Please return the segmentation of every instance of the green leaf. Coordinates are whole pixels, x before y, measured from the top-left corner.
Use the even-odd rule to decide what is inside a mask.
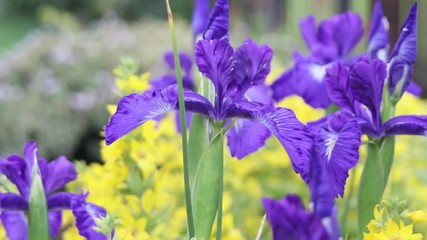
[[[223,174],[223,139],[222,124],[216,124],[211,135],[211,141],[208,147],[202,155],[197,168],[192,193],[194,211],[194,216],[196,235],[197,240],[208,240],[210,236],[213,224],[220,204],[222,204],[220,197],[219,191],[223,191],[221,186]]]
[[[380,156],[382,156],[384,163],[384,189],[386,187],[391,170],[394,159],[395,140],[395,136],[390,136],[383,139],[380,151]]]
[[[360,183],[359,189],[358,204],[358,229],[359,239],[362,239],[363,233],[367,230],[367,226],[370,220],[374,218],[373,214],[376,204],[380,203],[383,194],[384,188],[384,169],[383,160],[380,156],[379,148],[377,144],[367,144],[367,157],[361,178]]]
[[[49,240],[50,236],[49,230],[48,213],[45,193],[41,175],[37,160],[36,153],[34,152],[33,164],[32,173],[29,204],[28,219],[28,240]]]

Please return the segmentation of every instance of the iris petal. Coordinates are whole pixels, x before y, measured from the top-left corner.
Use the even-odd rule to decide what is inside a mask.
[[[400,35],[396,44],[391,54],[390,60],[389,73],[390,81],[389,83],[390,93],[394,93],[396,87],[399,81],[403,78],[404,82],[399,94],[401,95],[405,91],[408,86],[412,73],[412,69],[416,59],[417,37],[417,3],[414,3],[411,7],[410,11],[402,28]],[[408,74],[404,75],[403,69],[407,68]]]
[[[96,226],[95,218],[105,217],[106,213],[105,209],[94,204],[86,202],[86,195],[80,195],[80,196],[72,199],[71,206],[73,214],[76,220],[76,226],[78,229],[80,235],[86,237],[86,239],[97,240],[107,240],[106,236],[92,229]]]
[[[46,195],[62,187],[69,182],[75,180],[77,177],[77,173],[75,167],[72,162],[68,161],[66,157],[62,156],[48,163],[47,167],[47,171],[43,177],[43,181],[45,189]]]
[[[248,39],[238,48],[236,50],[235,55],[236,63],[235,67],[235,71],[236,84],[241,92],[245,92],[250,86],[259,85],[264,83],[265,79],[270,71],[270,66],[273,55],[273,50],[264,44],[260,46],[256,43],[250,39]]]
[[[55,211],[60,210],[71,209],[71,203],[72,199],[79,196],[79,194],[69,193],[65,192],[61,192],[52,195],[48,197],[47,202],[48,207],[49,211]]]
[[[384,135],[418,135],[427,136],[427,116],[404,115],[396,116],[384,123],[383,127],[382,127]]]
[[[192,28],[194,36],[196,37],[204,32],[206,28],[208,20],[209,20],[210,7],[209,3],[211,2],[208,0],[197,0],[195,1],[194,2],[194,8],[192,20]]]
[[[150,90],[142,94],[133,94],[123,97],[119,102],[116,113],[111,117],[110,121],[105,128],[105,135],[107,146],[116,140],[147,121],[155,118],[171,111],[178,110],[178,92],[177,87],[174,85],[163,89],[158,89]],[[184,98],[186,110],[212,117],[213,113],[213,108],[207,99],[196,93],[189,91],[184,91]]]
[[[268,198],[263,198],[262,201],[267,217],[269,223],[273,233],[273,240],[294,240],[298,239],[305,240],[331,240],[331,239],[321,222],[315,215],[306,211],[300,198],[295,195],[287,195],[280,201]]]
[[[7,211],[2,211],[0,217],[8,239],[11,240],[24,240],[28,239],[28,225],[26,217],[24,213],[25,212]]]
[[[371,114],[372,120],[375,126],[379,127],[381,123],[380,114],[380,110],[382,99],[383,85],[387,74],[386,71],[386,67],[385,63],[380,60],[366,61],[363,59],[356,63],[353,67],[350,72],[349,82],[351,93],[355,100],[363,104],[370,110]]]
[[[269,138],[271,134],[268,128],[260,123],[251,120],[239,119],[233,127],[229,131],[227,135],[228,141],[228,145],[230,149],[231,156],[241,159],[246,156],[256,151],[265,145],[265,141]]]
[[[48,215],[50,235],[52,238],[56,236],[61,228],[62,218],[62,212],[60,211],[56,211],[52,212],[49,212]]]
[[[322,165],[326,166],[327,174],[330,179],[331,186],[333,195],[336,196],[340,195],[343,196],[345,184],[348,177],[348,171],[355,166],[359,158],[359,148],[361,144],[361,132],[358,123],[353,119],[349,119],[343,115],[338,113],[334,115],[321,127],[316,135],[315,144]]]
[[[26,198],[29,196],[29,174],[26,174],[28,170],[26,166],[26,161],[21,157],[17,155],[12,155],[5,159],[0,158],[0,173],[6,176],[10,182],[12,182],[17,188],[20,194]]]
[[[374,6],[372,14],[371,21],[370,31],[368,37],[368,43],[367,41],[368,52],[371,58],[377,58],[386,62],[388,59],[387,55],[389,46],[389,39],[388,34],[389,24],[383,12],[380,0],[377,0]]]
[[[1,211],[5,210],[18,211],[27,211],[28,209],[28,203],[26,199],[25,199],[21,196],[17,194],[11,193],[0,193],[0,209]]]
[[[304,124],[301,123],[290,109],[282,108],[275,108],[269,105],[265,105],[257,103],[245,101],[235,103],[231,104],[227,112],[227,117],[235,117],[254,120],[260,122],[272,132],[278,139],[287,152],[293,165],[294,169],[297,173],[301,173],[305,169],[304,165],[308,164],[309,160],[310,149],[313,140],[311,135]]]
[[[352,97],[351,92],[348,88],[348,83],[349,71],[348,67],[341,62],[337,62],[329,68],[328,68],[326,73],[325,80],[328,92],[332,102],[338,106],[343,109],[347,109],[352,111],[353,107],[353,101]]]
[[[199,71],[213,82],[218,97],[222,97],[227,86],[231,83],[233,79],[234,62],[234,53],[233,49],[228,42],[220,40],[214,40],[210,41],[204,40],[200,40],[197,44],[195,48],[195,55],[196,63],[199,69]]]
[[[229,4],[228,0],[217,0],[211,12],[207,25],[206,30],[203,36],[204,39],[209,40],[219,39],[228,41],[229,37]]]

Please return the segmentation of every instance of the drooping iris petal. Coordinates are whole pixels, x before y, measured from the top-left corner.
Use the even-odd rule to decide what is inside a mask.
[[[178,57],[179,55],[180,65],[181,67],[187,75],[191,74],[192,63],[192,59],[191,56],[183,52],[179,52]],[[169,51],[164,54],[164,60],[165,62],[171,70],[175,70],[174,53],[171,51]]]
[[[205,32],[203,36],[204,39],[209,40],[219,39],[228,41],[229,37],[229,4],[228,0],[217,0],[211,12],[206,28]]]
[[[337,208],[335,204],[335,196],[333,192],[332,186],[331,179],[325,165],[321,161],[317,152],[317,147],[313,146],[311,154],[309,180],[308,184],[310,188],[311,195],[311,199],[313,204],[313,213],[320,219],[321,219],[325,229],[333,239],[339,239],[340,235],[340,228],[338,223],[337,214]]]
[[[348,171],[358,162],[359,156],[359,148],[361,144],[361,131],[359,125],[354,119],[350,119],[344,114],[338,112],[331,117],[319,130],[315,138],[315,145],[318,152],[321,164],[325,166],[332,190],[332,194],[335,196],[343,196],[345,184],[348,177]]]
[[[245,92],[250,86],[259,85],[264,83],[265,79],[270,71],[270,66],[273,55],[273,50],[264,44],[258,47],[258,44],[250,39],[248,39],[238,48],[236,49],[235,54],[236,63],[234,72],[238,88],[240,92]]]
[[[325,81],[327,88],[331,101],[341,108],[346,109],[353,110],[353,101],[352,97],[351,92],[348,88],[348,83],[349,71],[348,67],[341,62],[337,62],[327,69],[325,79]]]
[[[197,44],[195,48],[195,55],[196,63],[199,69],[199,71],[213,82],[218,97],[219,96],[223,96],[226,86],[230,84],[233,80],[234,58],[234,53],[233,49],[228,42],[220,40],[214,40],[210,41],[204,40],[200,40]]]
[[[52,238],[56,236],[59,231],[61,227],[62,219],[62,213],[63,212],[59,211],[48,212],[48,217],[49,225],[50,235]]]
[[[385,63],[380,60],[376,59],[371,61],[360,60],[354,65],[350,72],[349,83],[352,96],[353,95],[354,99],[363,104],[370,110],[372,117],[373,122],[375,126],[380,126],[381,122],[380,115],[380,110],[382,99],[383,86],[386,76],[387,76]]]
[[[210,7],[210,1],[208,0],[197,0],[195,1],[194,2],[194,7],[192,19],[192,23],[191,23],[194,36],[196,38],[205,31],[209,19]]]
[[[0,193],[0,211],[8,210],[13,211],[27,211],[28,209],[28,202],[21,196],[17,194],[13,193]]]
[[[267,217],[269,223],[273,233],[273,240],[331,240],[331,238],[326,231],[321,222],[315,215],[306,211],[300,198],[295,195],[287,195],[282,200],[278,200],[267,198],[263,198],[262,201]]]
[[[147,91],[142,94],[133,94],[123,97],[119,102],[116,113],[111,117],[110,121],[105,128],[105,136],[107,145],[112,143],[135,128],[149,120],[157,117],[171,111],[178,110],[178,92],[177,87],[174,85],[163,89],[156,89]],[[213,112],[213,108],[207,99],[196,93],[188,91],[184,91],[184,98],[186,110],[208,116],[212,116]]]
[[[383,135],[418,135],[427,136],[427,116],[404,115],[396,116],[385,122],[382,127]]]
[[[400,90],[399,94],[401,96],[408,86],[410,80],[412,75],[413,64],[414,64],[416,59],[417,41],[417,1],[411,7],[410,11],[402,28],[400,35],[396,44],[391,54],[389,65],[389,85],[390,93],[394,94],[395,89],[398,84],[400,80],[404,81]]]
[[[44,183],[45,191],[48,194],[62,187],[69,182],[75,180],[77,177],[77,173],[74,166],[72,162],[68,161],[66,157],[62,156],[48,163],[46,172],[42,171],[43,183]]]
[[[373,59],[377,58],[385,62],[389,61],[388,60],[388,56],[389,40],[388,34],[389,24],[387,19],[384,15],[381,4],[381,0],[377,0],[373,8],[371,20],[370,30],[368,38],[367,46],[367,50],[371,58]]]
[[[231,156],[241,159],[249,154],[254,152],[265,145],[265,141],[269,138],[271,134],[268,128],[260,123],[251,120],[239,119],[235,124],[229,131],[227,135],[229,149],[230,149]]]
[[[106,236],[92,229],[97,226],[94,218],[106,217],[106,213],[105,209],[94,204],[86,202],[86,195],[80,195],[80,196],[72,199],[71,204],[71,208],[74,216],[76,220],[76,227],[78,228],[79,234],[87,239],[96,240],[107,240]]]
[[[71,203],[72,199],[79,196],[80,194],[71,193],[65,192],[59,192],[61,193],[56,193],[48,197],[47,202],[48,210],[51,211],[55,211],[67,209],[71,209]]]
[[[230,105],[226,114],[228,118],[236,117],[241,118],[255,120],[261,123],[271,131],[278,139],[287,152],[290,158],[295,171],[298,173],[302,173],[305,164],[308,164],[311,144],[312,144],[312,135],[308,131],[305,125],[300,122],[295,116],[295,115],[290,109],[282,108],[275,108],[269,105],[265,105],[257,103],[245,101],[241,101]]]
[[[28,228],[27,219],[24,213],[25,212],[9,211],[2,211],[0,217],[8,239],[11,240],[24,240],[28,239]]]

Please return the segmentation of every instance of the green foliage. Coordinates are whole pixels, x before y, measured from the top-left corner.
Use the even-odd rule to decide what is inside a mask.
[[[34,31],[12,49],[0,56],[0,152],[3,157],[14,152],[19,152],[23,143],[29,139],[37,140],[44,148],[42,154],[48,158],[54,157],[62,154],[77,158],[95,161],[99,159],[99,146],[100,134],[108,116],[104,105],[117,102],[116,97],[112,93],[114,88],[112,69],[117,66],[122,56],[128,56],[134,58],[140,63],[141,69],[148,70],[154,65],[158,72],[164,72],[161,68],[163,64],[160,57],[170,45],[169,32],[166,25],[162,22],[150,21],[129,25],[115,18],[94,23],[90,28],[73,32],[67,32],[43,30]],[[180,35],[179,48],[184,50],[191,46],[191,37],[190,30],[181,23],[177,23],[177,31]],[[152,76],[156,76],[155,70]]]

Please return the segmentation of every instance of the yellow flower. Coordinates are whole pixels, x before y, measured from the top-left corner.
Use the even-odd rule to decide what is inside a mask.
[[[415,211],[407,213],[405,216],[406,217],[413,223],[422,223],[427,222],[427,210],[418,210],[420,211]]]
[[[412,224],[407,226],[406,227],[402,221],[401,220],[399,225],[393,221],[391,219],[387,224],[386,228],[381,232],[376,235],[376,239],[381,240],[420,240],[423,238],[422,234],[416,233],[415,235],[413,232],[413,226]]]

